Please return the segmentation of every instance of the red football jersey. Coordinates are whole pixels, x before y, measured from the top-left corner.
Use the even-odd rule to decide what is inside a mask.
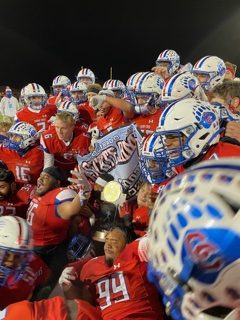
[[[56,114],[57,110],[56,106],[52,104],[48,104],[42,108],[39,113],[31,111],[28,107],[24,107],[16,113],[16,119],[19,121],[24,121],[34,126],[37,131],[41,130],[45,130],[48,128],[49,124],[49,120],[52,116]]]
[[[0,286],[0,310],[6,308],[9,304],[14,303],[21,300],[30,299],[33,292],[36,287],[45,283],[50,277],[51,273],[49,269],[46,264],[42,261],[40,257],[32,253],[31,260],[25,270],[23,277],[18,281],[14,284],[7,287]]]
[[[137,240],[128,245],[124,249],[114,262],[114,266],[110,267],[105,263],[105,257],[103,256],[93,258],[84,265],[80,274],[80,279],[86,284],[96,301],[102,312],[103,319],[108,320],[112,319],[116,320],[125,319],[163,319],[162,314],[162,307],[158,298],[158,294],[156,288],[148,282],[146,275],[147,271],[147,262],[141,260],[138,253],[138,247],[139,241]]]
[[[50,129],[45,131],[42,135],[41,140],[41,144],[44,152],[49,153],[54,155],[54,159],[55,161],[54,165],[62,168],[66,170],[73,170],[77,162],[76,157],[78,154],[82,156],[90,152],[88,150],[90,142],[90,138],[88,134],[84,132],[81,128],[75,127],[73,134],[73,138],[70,144],[66,145],[63,141],[58,138],[55,128]]]
[[[36,246],[57,245],[64,241],[67,237],[70,224],[70,220],[63,219],[58,215],[57,210],[57,206],[63,202],[70,201],[75,197],[77,193],[73,190],[66,188],[57,188],[50,191],[41,197],[34,195],[27,212],[27,220],[28,224],[32,227],[33,237],[33,245]]]
[[[26,219],[26,213],[30,202],[35,190],[35,186],[28,184],[24,184],[23,186],[19,185],[14,193],[15,194],[10,195],[7,200],[0,201],[0,216],[5,215],[12,215],[21,217]]]
[[[240,157],[240,146],[220,141],[218,143],[210,147],[206,154],[204,156],[201,160],[201,161],[213,159],[217,159],[227,157]],[[176,171],[178,174],[186,170],[185,166],[181,165],[175,167]],[[192,164],[197,164],[198,162],[194,163]]]
[[[32,302],[26,301],[22,301],[18,303],[11,305],[0,313],[0,319],[9,320],[13,320],[20,319],[19,317],[21,314],[21,319],[28,320],[38,320],[42,319],[49,320],[69,320],[68,312],[66,307],[66,303],[63,297],[53,297],[53,298],[37,301]],[[87,302],[79,299],[75,299],[77,306],[77,311],[76,320],[102,320],[101,314],[95,307],[91,305]]]
[[[38,178],[41,172],[42,172],[44,159],[43,152],[39,146],[35,146],[30,149],[23,155],[19,155],[17,151],[6,148],[0,145],[0,159],[4,161],[8,167],[14,174],[17,183],[26,184],[24,183],[36,184]]]
[[[118,128],[126,123],[126,121],[121,110],[117,109],[118,108],[111,107],[111,108],[108,114],[105,116],[100,117],[97,121],[97,126],[100,131],[104,134],[106,134],[114,129]]]
[[[154,114],[144,115],[139,115],[134,118],[133,121],[136,125],[143,133],[145,135],[149,135],[156,131],[157,126],[158,128],[159,123],[159,119],[163,111],[163,109],[158,109]]]

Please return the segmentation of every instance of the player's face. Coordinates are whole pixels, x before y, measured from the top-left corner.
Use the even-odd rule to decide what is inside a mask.
[[[82,83],[85,83],[87,85],[92,84],[92,79],[88,77],[82,77],[78,80]]]
[[[71,96],[72,96],[74,100],[77,100],[83,97],[84,97],[84,92],[82,91],[73,91],[75,92],[71,92]]]
[[[110,266],[112,265],[114,261],[119,255],[125,247],[126,245],[126,239],[122,231],[118,229],[114,229],[108,233],[105,239],[104,249],[106,262]]]
[[[57,180],[53,178],[53,177],[48,174],[44,172],[42,172],[39,177],[37,181],[37,186],[36,193],[38,196],[42,196],[47,193],[47,192],[56,188],[57,186],[58,188],[57,181]]]
[[[89,92],[86,94],[87,96],[88,101],[90,101],[92,97],[93,97],[97,94],[93,92]]]
[[[159,62],[158,62],[156,67],[153,69],[155,69],[154,72],[159,75],[164,79],[167,79],[170,75],[168,69],[169,71],[170,66],[170,62],[165,61],[161,61]]]
[[[209,77],[207,74],[201,73],[195,73],[194,75],[196,76],[200,83],[206,83],[208,81]]]
[[[143,105],[147,103],[149,99],[149,97],[147,96],[141,95],[143,96],[140,95],[138,95],[136,96],[137,102],[139,105]]]
[[[138,192],[137,199],[137,203],[139,207],[152,207],[153,203],[152,202],[152,189],[150,184],[144,183]]]
[[[0,201],[2,201],[8,198],[10,195],[12,191],[11,188],[11,183],[3,181],[0,181]]]
[[[73,132],[75,125],[71,123],[63,122],[62,120],[56,119],[55,122],[55,128],[57,135],[59,139],[64,141],[67,142],[71,140],[72,138]]]
[[[31,105],[31,106],[36,107],[42,106],[43,104],[43,97],[41,96],[33,96],[29,98]]]

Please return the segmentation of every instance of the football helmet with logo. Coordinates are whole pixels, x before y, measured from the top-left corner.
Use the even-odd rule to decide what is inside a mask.
[[[170,103],[178,101],[184,99],[193,97],[197,99],[203,100],[203,98],[206,98],[202,88],[197,78],[189,72],[182,72],[184,73],[177,74],[173,76],[164,84],[162,92],[162,97],[161,101],[164,103]]]
[[[25,219],[15,216],[1,216],[0,219],[0,286],[10,286],[22,278],[29,261],[31,257],[32,251],[32,239],[30,230]]]
[[[158,66],[162,64],[167,62],[168,63],[168,67],[167,67],[169,75],[171,76],[172,75],[177,71],[180,66],[180,57],[175,50],[167,49],[160,53],[156,61],[156,66]]]
[[[30,147],[35,145],[36,141],[39,139],[39,135],[35,128],[30,124],[26,122],[17,122],[11,126],[8,132],[9,138],[6,145],[9,149],[12,149],[20,153],[25,153]]]
[[[157,152],[160,157],[167,157],[171,166],[182,164],[203,153],[212,145],[218,142],[220,138],[220,119],[219,114],[210,103],[190,98],[171,103],[162,113],[159,122],[159,126],[157,130],[157,133],[162,141],[163,147]]]
[[[150,247],[149,254],[149,267],[148,274],[150,281],[154,282],[163,297],[163,301],[172,318],[176,320],[216,320],[220,319],[231,320],[239,320],[240,290],[240,254],[238,249],[240,245],[240,200],[239,196],[240,188],[240,164],[239,159],[221,159],[217,160],[204,161],[172,179],[161,192],[156,200],[150,217],[149,228]]]
[[[217,84],[221,84],[223,82],[226,71],[226,67],[224,61],[220,58],[216,56],[205,56],[195,63],[195,64],[193,68],[192,73],[198,78],[201,85],[204,89],[206,91],[208,91],[214,88]]]

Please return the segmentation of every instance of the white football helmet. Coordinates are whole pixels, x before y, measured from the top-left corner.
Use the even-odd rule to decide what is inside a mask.
[[[29,83],[28,85],[23,88],[21,94],[23,94],[24,100],[27,106],[33,109],[34,110],[41,110],[45,105],[47,101],[47,96],[45,91],[43,87],[36,83]]]
[[[54,78],[52,83],[53,91],[54,96],[57,96],[61,91],[62,96],[69,96],[69,90],[71,83],[70,79],[67,77],[63,75],[59,75]]]
[[[192,73],[188,72],[184,72],[179,74],[179,73],[174,75],[167,81],[165,83],[163,87],[161,101],[164,103],[170,103],[178,101],[184,99],[193,97],[196,99],[204,100],[205,96],[205,95],[198,80]]]
[[[76,105],[70,101],[63,101],[65,102],[61,102],[58,108],[58,111],[56,112],[66,112],[70,113],[73,117],[75,121],[79,120],[79,112]]]
[[[36,131],[35,127],[30,124],[26,122],[18,122],[14,124],[13,124],[9,130],[8,132],[9,138],[7,145],[8,148],[15,150],[20,153],[24,153],[26,151],[32,146],[34,146],[36,142],[39,138],[38,132]]]
[[[95,82],[95,75],[91,69],[87,68],[85,68],[81,69],[78,73],[77,77],[77,81],[79,81],[85,83],[87,85],[96,83]]]
[[[214,320],[221,319],[235,320],[239,319],[240,293],[240,254],[238,249],[240,244],[240,158],[232,159],[224,159],[204,161],[172,179],[161,192],[156,200],[150,217],[149,228],[150,247],[149,254],[149,279],[154,282],[163,296],[163,300],[172,318],[178,320]]]
[[[136,98],[141,97],[141,98],[145,97],[140,103],[137,101],[135,109],[136,113],[144,113],[148,114],[151,113],[150,107],[156,108],[154,107],[160,104],[162,89],[164,84],[164,80],[160,76],[155,74],[152,72],[139,72],[132,75],[128,80],[126,85],[128,90],[133,92]],[[146,108],[142,108],[144,104]]]
[[[196,62],[193,68],[192,73],[197,77],[198,77],[202,87],[203,87],[205,91],[208,91],[212,89],[218,84],[222,83],[226,72],[226,68],[225,64],[223,60],[216,56],[206,56]],[[200,75],[204,76],[204,80],[202,81],[201,82]]]
[[[176,51],[167,49],[160,53],[156,61],[156,65],[158,66],[162,62],[167,62],[169,63],[168,70],[169,75],[173,75],[178,69],[180,66],[180,57],[177,53]]]
[[[32,249],[32,238],[30,230],[25,219],[15,216],[1,216],[0,219],[0,286],[10,286],[19,280],[20,280],[24,273],[29,261],[31,257]]]
[[[110,79],[106,81],[105,81],[103,85],[103,89],[112,90],[115,94],[116,97],[122,97],[123,93],[125,89],[125,86],[123,82],[119,80],[116,80]]]
[[[70,87],[71,99],[73,103],[78,104],[82,103],[88,100],[87,99],[86,95],[87,89],[87,85],[84,83],[79,81],[75,81]]]
[[[159,153],[163,157],[168,157],[171,166],[182,164],[197,156],[206,152],[209,147],[219,141],[221,129],[220,128],[220,119],[219,114],[211,104],[193,98],[189,98],[171,104],[165,109],[161,115],[157,132],[161,139],[163,144],[163,147]]]

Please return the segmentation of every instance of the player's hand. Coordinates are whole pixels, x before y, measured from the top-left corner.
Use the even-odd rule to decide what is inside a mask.
[[[79,185],[84,192],[91,192],[92,188],[91,184],[90,183],[85,175],[82,170],[80,166],[78,164],[78,169],[71,170],[71,174],[72,174],[77,178],[68,178],[68,181],[75,184]]]
[[[90,104],[94,110],[99,110],[101,106],[106,99],[106,95],[97,95],[93,96],[90,100]]]
[[[58,281],[60,286],[63,290],[64,291],[66,291],[70,289],[72,285],[72,281],[76,280],[78,277],[78,275],[74,267],[68,267],[64,269]]]

